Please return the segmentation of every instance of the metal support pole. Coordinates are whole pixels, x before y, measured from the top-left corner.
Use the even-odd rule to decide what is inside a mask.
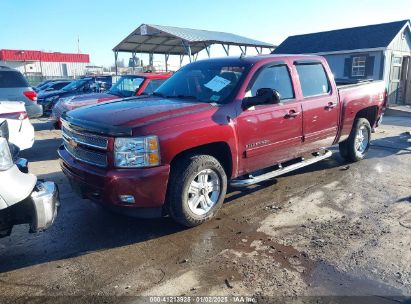
[[[135,70],[136,60],[135,62],[136,53],[134,52],[132,52],[132,64],[133,64],[132,68],[133,74]]]
[[[165,69],[167,73],[168,71],[168,64],[169,54],[165,54]]]
[[[245,55],[245,52],[242,46],[239,46],[239,47],[241,51],[241,56]]]
[[[154,55],[155,54],[151,53],[149,55],[149,64],[150,68],[154,69],[152,68],[154,68],[153,62],[154,64]]]
[[[198,56],[198,52],[192,57],[194,57],[194,61],[197,61]]]
[[[118,63],[117,65],[118,57],[118,52],[116,51],[114,52],[115,62],[115,75],[118,76]]]
[[[40,70],[42,78],[44,77],[43,72],[43,68],[42,61],[40,58]]]
[[[184,55],[179,55],[180,57],[180,68],[181,68],[184,57]]]
[[[227,47],[223,44],[221,45],[223,46],[225,53],[226,51],[226,55],[229,56],[229,45],[227,45]]]
[[[256,50],[259,55],[261,54],[260,49],[259,51],[258,47],[255,47]]]
[[[207,52],[208,58],[210,58],[210,46],[207,46],[207,44],[204,44],[206,52]]]
[[[191,47],[189,43],[188,46],[188,53],[190,64],[192,61],[192,56]]]
[[[190,44],[182,40],[182,45],[186,53],[189,57],[190,64],[192,61],[192,57],[191,48]]]

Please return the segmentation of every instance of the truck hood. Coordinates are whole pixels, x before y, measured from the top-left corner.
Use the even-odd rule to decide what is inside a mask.
[[[119,101],[107,102],[81,108],[67,112],[62,115],[63,119],[76,126],[98,133],[116,136],[119,135],[132,135],[132,128],[140,127],[162,121],[167,119],[174,118],[205,111],[213,109],[213,104],[177,99],[150,97],[144,97]]]
[[[84,94],[75,96],[72,100],[74,102],[76,102],[93,101],[99,102],[113,99],[122,98],[119,96],[108,93],[91,93],[89,94]]]

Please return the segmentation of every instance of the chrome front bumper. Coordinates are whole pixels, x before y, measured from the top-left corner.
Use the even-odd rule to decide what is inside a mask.
[[[43,182],[39,181],[33,191],[31,195],[31,199],[33,203],[33,210],[32,221],[30,225],[30,232],[39,232],[45,230],[51,226],[56,218],[58,209],[60,205],[59,196],[59,191],[57,185],[53,182]]]

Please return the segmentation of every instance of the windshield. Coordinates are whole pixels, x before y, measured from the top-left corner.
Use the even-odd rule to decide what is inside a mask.
[[[77,90],[81,87],[87,82],[91,79],[81,79],[72,82],[66,86],[62,88],[62,90],[67,91],[73,91]]]
[[[246,66],[237,61],[231,65],[226,62],[217,62],[203,61],[190,64],[178,71],[168,80],[154,92],[154,95],[170,98],[173,97],[189,99],[205,102],[225,103],[236,91],[238,86],[241,82],[242,77],[246,74],[245,72]]]
[[[144,81],[144,77],[128,76],[122,76],[111,88],[109,91],[112,94],[122,97],[129,97],[134,96],[136,92]]]

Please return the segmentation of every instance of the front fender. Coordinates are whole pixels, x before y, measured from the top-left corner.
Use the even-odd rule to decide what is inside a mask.
[[[159,134],[160,142],[160,150],[162,154],[163,163],[168,164],[179,154],[185,151],[209,144],[218,143],[226,143],[230,149],[232,164],[232,176],[236,176],[238,169],[238,159],[237,138],[234,126],[232,120],[228,120],[226,124],[217,124],[212,121],[195,122],[198,124],[194,129],[192,124],[184,125],[163,134]]]
[[[37,182],[37,178],[35,175],[31,174],[22,173],[15,164],[11,168],[5,171],[0,171],[0,194],[5,204],[7,208],[27,198],[31,193]],[[2,205],[0,203],[0,211]]]

